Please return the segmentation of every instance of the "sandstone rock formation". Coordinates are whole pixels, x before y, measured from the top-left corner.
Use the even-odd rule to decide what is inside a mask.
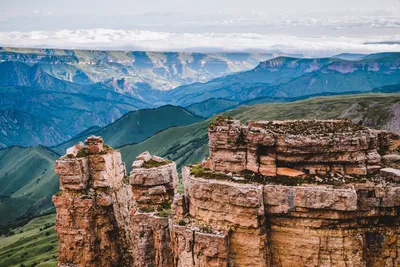
[[[349,175],[366,175],[378,172],[381,159],[380,151],[388,152],[397,148],[399,136],[386,132],[379,132],[353,124],[349,121],[343,120],[309,121],[264,121],[250,122],[245,126],[238,121],[228,120],[221,120],[210,127],[210,160],[208,167],[216,171],[240,171],[247,170],[267,176],[274,176],[279,175],[278,171],[281,171],[282,175],[291,174],[287,168],[297,169],[307,174],[315,174],[324,176],[329,172],[339,172]]]
[[[168,222],[168,213],[175,191],[178,178],[175,164],[158,157],[152,157],[148,152],[140,155],[134,165],[130,177],[126,176],[124,163],[119,152],[105,145],[100,137],[91,136],[85,142],[86,146],[79,144],[70,149],[67,154],[56,161],[55,168],[60,177],[60,193],[53,197],[57,212],[56,230],[59,237],[59,266],[169,266],[170,256]]]
[[[86,141],[86,147],[80,146],[79,152],[70,153],[56,161],[55,168],[60,177],[60,193],[52,198],[57,210],[56,228],[59,239],[59,266],[123,266],[131,261],[131,253],[130,230],[124,222],[129,218],[129,214],[132,195],[128,184],[124,182],[125,174],[125,167],[119,152],[104,146],[102,138],[97,137],[89,137]]]
[[[60,175],[62,194],[54,197],[57,213],[57,232],[60,238],[59,253],[59,266],[274,266],[282,267],[301,266],[400,266],[400,173],[399,136],[393,133],[369,129],[343,120],[250,122],[246,125],[228,118],[219,118],[209,127],[210,158],[200,164],[187,166],[182,169],[183,194],[176,193],[177,177],[176,164],[145,152],[138,156],[133,164],[129,179],[125,178],[125,170],[118,152],[105,146],[99,137],[90,137],[77,153],[72,150],[56,162],[56,170]]]
[[[130,182],[133,194],[133,200],[135,204],[135,208],[131,213],[132,240],[133,242],[133,253],[134,257],[131,266],[171,266],[171,249],[169,245],[170,238],[168,224],[168,216],[171,208],[171,204],[175,193],[178,180],[178,176],[175,163],[167,161],[161,158],[154,156],[152,157],[147,151],[138,156],[132,166],[132,170],[130,174]]]

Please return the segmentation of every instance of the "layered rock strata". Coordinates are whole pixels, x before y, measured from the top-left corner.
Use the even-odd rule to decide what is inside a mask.
[[[328,185],[305,184],[298,186],[275,184],[239,183],[232,177],[210,179],[206,172],[198,176],[193,173],[190,167],[184,167],[183,176],[188,209],[186,216],[187,226],[179,226],[179,218],[172,227],[172,237],[180,243],[184,240],[188,244],[197,242],[196,237],[206,225],[207,233],[217,232],[219,234],[208,234],[209,244],[213,244],[213,249],[209,248],[210,264],[203,265],[197,264],[198,256],[205,256],[201,250],[196,250],[196,246],[190,248],[190,252],[181,248],[174,257],[186,259],[192,253],[197,261],[187,262],[177,266],[228,266],[264,266],[400,266],[399,212],[400,202],[400,185],[367,182],[358,184]],[[224,261],[224,265],[212,265],[212,260]],[[189,235],[190,230],[195,234]]]
[[[129,214],[132,195],[128,184],[124,183],[125,167],[119,152],[104,146],[103,141],[100,137],[91,137],[86,140],[86,146],[79,145],[79,150],[70,149],[68,154],[56,161],[55,170],[60,176],[60,193],[52,198],[57,210],[56,229],[59,239],[59,266],[122,266],[131,261],[131,242],[130,230],[125,223],[129,218]]]
[[[178,176],[175,163],[167,161],[159,157],[151,156],[147,151],[138,156],[132,166],[132,170],[130,174],[130,182],[133,194],[133,200],[135,204],[135,208],[131,213],[131,222],[133,241],[133,251],[134,259],[132,265],[137,267],[146,266],[150,267],[155,266],[171,266],[171,249],[169,245],[170,239],[168,217],[178,181]]]
[[[398,135],[388,132],[372,130],[352,123],[346,120],[308,121],[262,121],[250,122],[244,125],[235,120],[218,120],[210,128],[209,142],[210,152],[210,159],[206,166],[215,171],[227,171],[234,172],[247,170],[267,176],[291,175],[289,169],[296,169],[308,174],[315,174],[324,176],[330,172],[339,172],[349,175],[362,176],[379,172],[381,160],[381,154],[396,150],[400,139]],[[295,172],[295,177],[301,173]]]
[[[86,139],[85,144],[78,144],[68,150],[66,155],[57,160],[55,166],[56,171],[60,176],[60,192],[52,198],[57,210],[56,229],[59,239],[59,266],[170,266],[171,261],[169,243],[168,215],[174,194],[178,178],[175,163],[151,155],[147,152],[140,155],[134,163],[130,177],[126,176],[124,163],[122,162],[120,152],[113,149],[104,144],[102,138],[93,136]]]
[[[177,176],[175,163],[144,153],[137,157],[129,177],[124,178],[124,169],[117,151],[101,148],[99,138],[88,139],[85,146],[79,144],[55,164],[65,193],[54,198],[57,209],[57,231],[60,238],[59,266],[263,266],[267,267],[318,266],[360,266],[367,267],[400,266],[400,173],[399,136],[393,133],[369,129],[343,120],[311,121],[251,122],[246,125],[231,119],[219,118],[209,127],[210,158],[200,164],[187,166],[182,169],[183,194],[176,194]],[[82,252],[70,251],[68,247],[79,247]],[[104,162],[104,168],[96,167],[99,162]],[[82,149],[89,152],[82,157]]]

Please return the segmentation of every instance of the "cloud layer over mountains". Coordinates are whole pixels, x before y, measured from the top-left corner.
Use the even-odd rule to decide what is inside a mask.
[[[267,1],[253,0],[246,4],[238,1],[223,6],[220,2],[207,6],[207,12],[202,12],[200,7],[205,8],[203,1],[195,1],[185,8],[188,2],[183,0],[169,1],[151,0],[147,3],[122,0],[115,0],[125,5],[96,4],[92,6],[87,3],[77,10],[73,5],[58,5],[48,6],[29,3],[19,10],[19,5],[8,3],[0,15],[0,46],[97,49],[122,50],[213,52],[218,51],[257,51],[299,53],[311,56],[327,56],[344,52],[361,53],[368,53],[388,51],[400,51],[400,4],[394,0],[382,0],[379,4],[371,1],[353,0],[340,0],[331,2],[312,0],[303,1],[287,0],[276,1],[272,4]],[[159,3],[150,9],[151,1]],[[234,4],[237,9],[229,9]],[[73,12],[66,12],[73,7]],[[157,10],[163,6],[162,11]],[[128,7],[141,7],[137,9]]]
[[[400,34],[372,37],[311,36],[301,36],[270,34],[242,33],[175,33],[135,30],[89,29],[81,30],[38,31],[24,32],[0,32],[0,46],[53,48],[86,49],[129,50],[164,51],[188,51],[192,52],[209,51],[257,51],[299,53],[309,56],[327,56],[344,52],[361,53],[369,53],[387,51],[400,51]]]

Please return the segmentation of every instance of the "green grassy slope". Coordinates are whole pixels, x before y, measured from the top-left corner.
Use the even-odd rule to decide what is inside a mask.
[[[395,93],[400,92],[400,83],[396,83],[398,84],[389,85],[373,89],[372,92],[390,93]]]
[[[95,131],[90,131],[86,134],[82,134],[64,143],[52,148],[54,150],[60,154],[64,154],[67,148],[70,147],[80,141],[83,141],[88,135],[95,135],[102,136],[106,143],[114,147],[121,146],[127,144],[138,143],[158,132],[173,126],[178,126],[189,125],[203,120],[203,118],[192,113],[181,107],[169,105],[154,109],[147,109],[131,112],[125,115],[113,123]]]
[[[36,263],[35,267],[53,267],[57,266],[57,254],[58,242],[55,230],[54,231],[55,219],[55,215],[53,214],[40,217],[34,219],[22,227],[13,229],[13,234],[9,236],[0,236],[0,266],[5,267],[10,267],[31,266]]]
[[[27,219],[42,212],[50,210],[53,206],[51,200],[52,194],[58,190],[58,179],[54,172],[54,160],[60,156],[44,147],[39,147],[25,148],[14,146],[0,150],[0,193],[1,197],[0,202],[0,226],[11,223],[16,223],[15,219],[18,218],[18,222],[22,222]]]
[[[213,98],[197,103],[193,104],[185,108],[188,110],[200,116],[208,118],[215,114],[219,113],[226,110],[231,109],[239,105],[239,103],[237,102],[226,99],[220,98],[219,99],[215,98]]]
[[[297,119],[326,119],[342,117],[349,118],[368,126],[375,128],[386,128],[386,123],[392,118],[391,110],[393,105],[400,102],[400,94],[364,94],[362,95],[353,95],[326,97],[321,97],[289,103],[271,103],[252,106],[245,106],[223,113],[245,122],[249,120],[274,120]],[[163,157],[166,157],[177,162],[179,168],[189,163],[197,162],[201,160],[203,154],[208,154],[208,145],[207,128],[213,117],[207,120],[196,124],[183,127],[174,127],[158,133],[141,143],[133,145],[129,145],[119,148],[122,154],[123,159],[126,163],[128,169],[136,156],[146,150]]]
[[[142,152],[147,150],[154,154],[176,161],[179,167],[189,163],[192,163],[200,160],[203,154],[207,153],[208,149],[205,145],[207,142],[207,128],[210,120],[205,121],[187,126],[175,127],[171,128],[156,134],[148,139],[138,144],[132,145],[128,145],[118,148],[121,152],[123,160],[126,164],[128,173],[131,169],[131,165],[137,155],[138,155]]]

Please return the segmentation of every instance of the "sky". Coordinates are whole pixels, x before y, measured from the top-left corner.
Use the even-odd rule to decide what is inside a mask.
[[[337,0],[332,1],[320,0],[224,0],[148,0],[144,1],[132,0],[114,0],[110,1],[88,0],[71,0],[67,1],[63,0],[0,0],[3,12],[13,14],[28,14],[34,12],[40,12],[47,15],[50,12],[54,14],[87,14],[108,15],[111,13],[116,14],[139,14],[157,12],[165,13],[168,12],[180,12],[190,14],[215,13],[222,12],[249,12],[256,11],[260,12],[291,13],[299,13],[323,11],[335,11],[355,9],[390,9],[399,5],[399,0]]]
[[[341,52],[364,53],[387,51],[400,51],[400,0],[336,0],[332,1],[320,0],[191,0],[116,0],[110,1],[88,0],[0,0],[0,46],[91,49],[169,51],[193,51],[197,52],[226,51],[249,51],[301,53],[307,56],[324,56]]]

